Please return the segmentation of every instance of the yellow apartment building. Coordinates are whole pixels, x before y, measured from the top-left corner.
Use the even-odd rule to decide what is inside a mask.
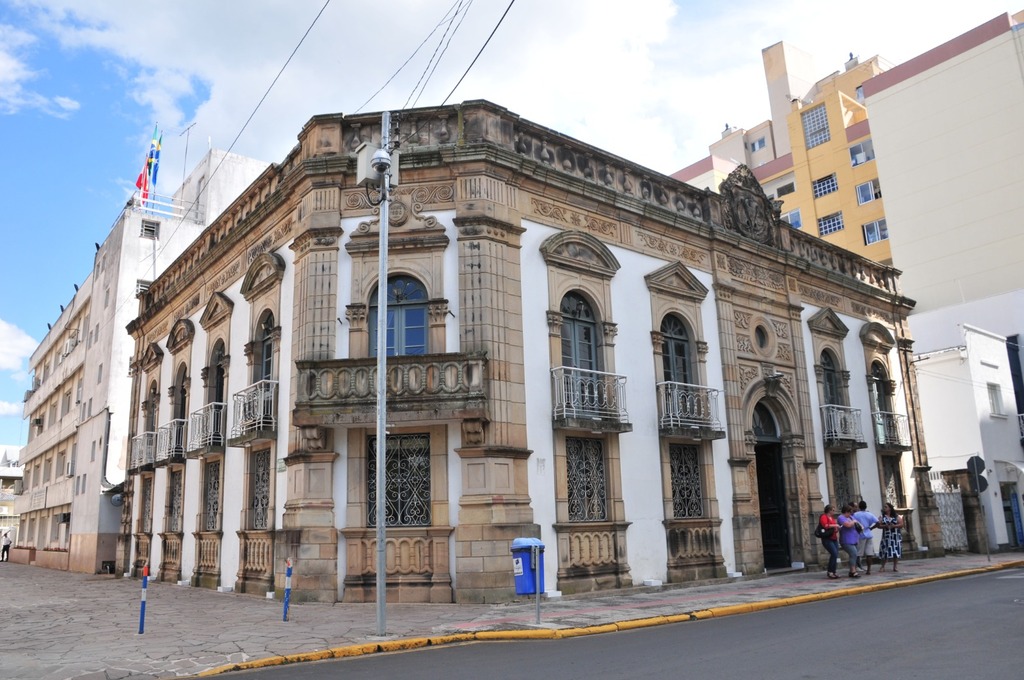
[[[762,51],[772,117],[748,130],[727,125],[720,139],[709,147],[709,156],[673,174],[673,178],[698,186],[706,186],[716,191],[722,180],[740,164],[748,165],[770,198],[777,201],[782,218],[792,226],[875,261],[891,265],[887,225],[866,106],[863,101],[862,84],[889,67],[878,55],[862,62],[851,54],[843,69],[815,81],[812,56],[780,41]]]

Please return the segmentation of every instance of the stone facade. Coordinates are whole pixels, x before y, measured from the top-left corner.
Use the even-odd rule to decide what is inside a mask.
[[[388,600],[407,602],[498,602],[515,596],[509,547],[515,537],[538,536],[546,543],[546,589],[573,592],[628,586],[649,579],[680,581],[821,562],[823,554],[810,532],[823,503],[865,498],[874,507],[892,492],[917,505],[922,529],[932,524],[927,485],[914,484],[914,471],[928,461],[916,442],[888,443],[865,434],[863,411],[916,422],[911,368],[901,353],[911,301],[901,296],[896,272],[789,229],[745,166],[733,173],[718,195],[693,188],[519,118],[490,102],[404,112],[391,139],[401,139],[401,184],[393,190],[388,233],[389,336],[386,473]],[[135,401],[141,405],[152,386],[174,394],[193,374],[189,421],[213,439],[189,438],[182,459],[129,462],[122,559],[138,564],[170,564],[149,527],[171,506],[170,479],[182,479],[185,509],[180,555],[172,564],[196,584],[252,591],[282,588],[287,563],[294,564],[293,598],[361,602],[375,598],[376,333],[379,215],[375,193],[355,184],[357,147],[381,139],[378,117],[325,115],[310,119],[290,156],[263,174],[148,290],[129,330],[136,340]],[[193,320],[190,359],[181,371],[174,331],[180,320]],[[869,387],[892,382],[884,407],[871,401]],[[154,425],[140,415],[130,423],[136,437]],[[160,404],[157,424],[172,418],[170,404]],[[221,420],[204,427],[203,413]]]

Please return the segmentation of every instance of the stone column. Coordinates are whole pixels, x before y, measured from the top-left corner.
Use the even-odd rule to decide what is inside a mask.
[[[521,288],[522,279],[519,238],[523,231],[520,214],[515,210],[516,188],[495,178],[463,177],[457,181],[455,223],[458,235],[461,352],[487,352],[487,420],[468,419],[462,423],[462,447],[458,449],[463,474],[455,543],[458,602],[490,602],[508,600],[514,593],[510,547],[512,539],[523,536],[540,537],[540,527],[534,524],[528,485],[524,359]]]
[[[317,425],[291,429],[288,455],[284,460],[287,471],[287,489],[282,526],[275,535],[275,578],[278,589],[283,588],[287,557],[293,560],[292,598],[296,601],[336,602],[338,587],[338,544],[333,493],[333,468],[338,455],[333,449],[333,430]],[[294,360],[327,360],[334,359],[338,327],[337,301],[340,224],[340,193],[337,187],[313,188],[301,201],[298,235],[290,247],[294,252],[294,291],[292,349],[291,361],[287,363],[291,385],[290,409],[294,409],[298,386]]]

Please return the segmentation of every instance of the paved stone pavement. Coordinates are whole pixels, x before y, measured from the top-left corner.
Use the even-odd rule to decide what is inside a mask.
[[[12,563],[0,563],[0,679],[35,680],[135,680],[219,674],[233,669],[392,650],[466,640],[564,637],[733,614],[986,571],[1024,567],[1024,553],[1002,553],[994,555],[957,554],[940,558],[901,561],[899,573],[877,572],[859,579],[827,580],[823,573],[799,571],[694,584],[645,587],[541,601],[541,625],[535,625],[535,600],[489,605],[446,604],[388,605],[386,609],[387,637],[377,637],[376,604],[291,604],[288,622],[284,622],[282,601],[159,583],[148,584],[144,633],[139,634],[142,580],[62,572]]]

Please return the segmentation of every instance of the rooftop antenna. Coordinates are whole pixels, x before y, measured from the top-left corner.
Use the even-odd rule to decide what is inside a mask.
[[[188,126],[179,136],[185,135],[186,137],[183,162],[183,173],[182,186],[184,186],[186,177],[188,144],[190,135],[190,130],[197,124],[194,122]]]

